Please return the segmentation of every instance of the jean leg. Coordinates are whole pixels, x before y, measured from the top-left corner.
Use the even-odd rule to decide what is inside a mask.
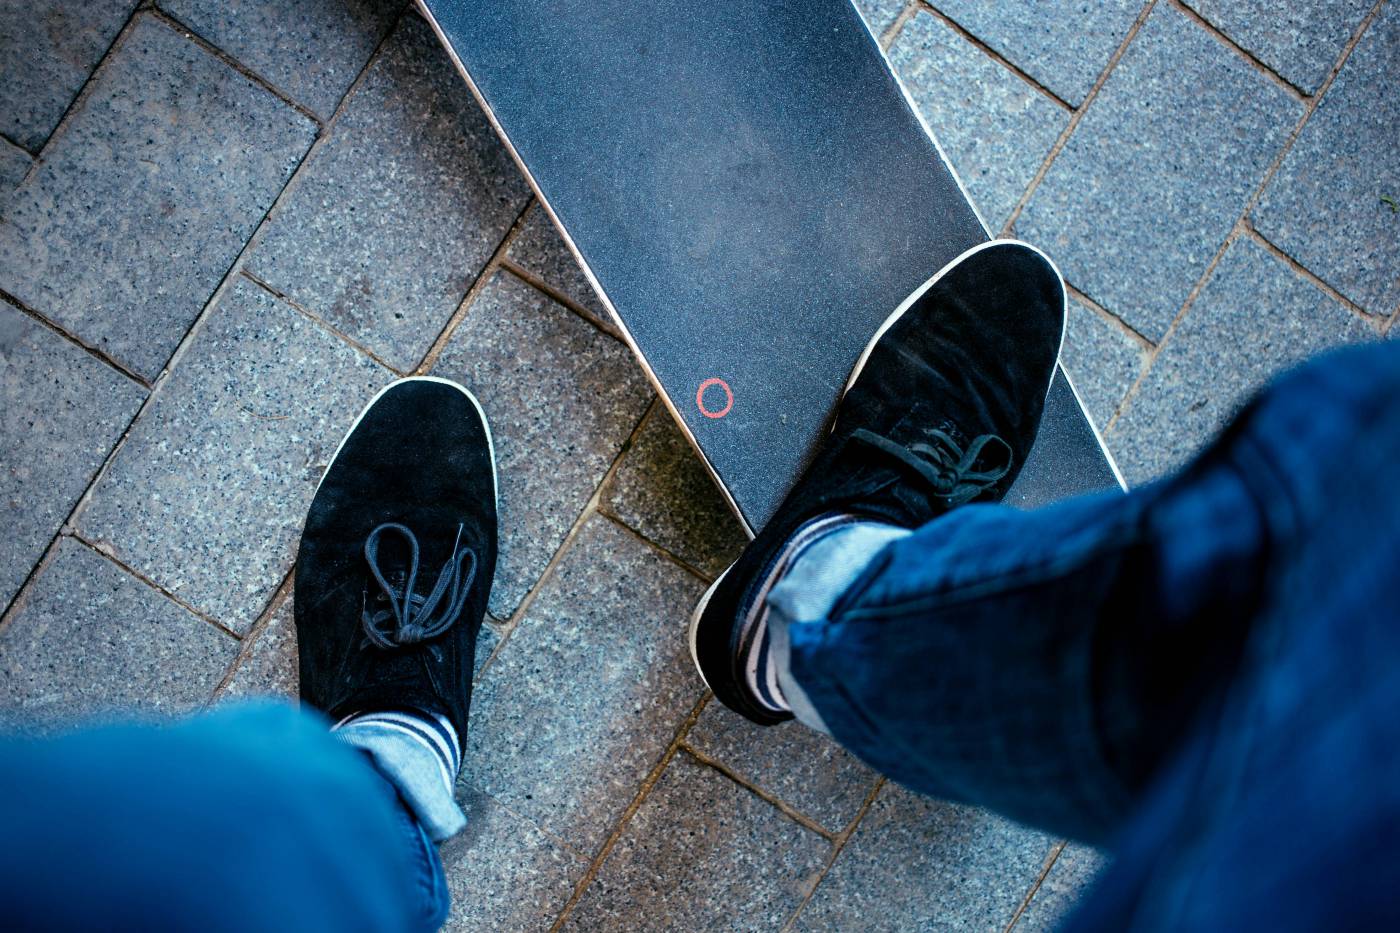
[[[824,619],[788,619],[784,632],[790,673],[833,736],[873,766],[918,791],[990,807],[1022,821],[1094,843],[1108,839],[1196,717],[1218,700],[1240,658],[1257,607],[1271,543],[1266,521],[1237,453],[1240,427],[1174,479],[1127,494],[1111,493],[1073,500],[1033,512],[986,505],[962,508],[883,548]]]
[[[110,725],[49,739],[4,739],[0,749],[0,928],[200,930],[415,931],[437,928],[444,921],[449,897],[436,852],[386,782],[361,754],[330,737],[324,721],[284,705],[254,704],[228,708],[174,725]]]

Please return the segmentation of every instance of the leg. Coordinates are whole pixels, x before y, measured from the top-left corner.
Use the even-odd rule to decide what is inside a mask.
[[[5,827],[5,846],[0,848],[0,927],[8,929],[291,929],[312,931],[436,929],[445,918],[449,899],[435,850],[387,783],[359,752],[329,736],[324,721],[282,705],[258,704],[229,708],[173,726],[126,725],[95,728],[53,739],[0,741],[0,824]]]

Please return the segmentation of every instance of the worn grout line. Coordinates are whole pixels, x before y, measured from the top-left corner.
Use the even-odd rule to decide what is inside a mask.
[[[781,928],[781,933],[791,933],[800,917],[811,901],[848,843],[855,833],[877,797],[887,782],[886,778],[878,776],[853,820],[838,834],[829,852],[825,863],[817,874],[808,891]]]
[[[908,22],[914,18],[922,7],[920,0],[909,0],[891,22],[886,27],[883,32],[877,35],[877,43],[884,52],[888,53]]]
[[[219,701],[246,662],[250,659],[276,614],[290,597],[295,573],[295,561],[287,573],[262,611],[254,621],[247,634],[242,637],[240,650],[230,663],[219,682],[211,692],[209,699],[205,704],[205,709]]]
[[[494,663],[526,616],[539,594],[551,579],[554,572],[572,549],[574,543],[589,519],[598,513],[598,505],[605,490],[634,444],[648,415],[659,402],[653,397],[628,436],[620,446],[617,453],[589,498],[540,574],[507,619],[503,621],[499,641],[478,672],[478,678]]]
[[[61,533],[55,535],[18,587],[9,601],[0,612],[0,635],[6,632],[15,617],[19,615],[27,601],[31,588],[56,557],[59,542],[64,537]]]
[[[67,128],[73,117],[84,107],[94,88],[108,69],[114,56],[123,46],[148,4],[142,2],[134,8],[113,39],[98,59],[96,64],[82,84],[38,150],[30,153],[34,160],[16,187],[22,186],[39,167],[43,161],[44,152]],[[24,151],[29,152],[28,148],[20,146]]]
[[[244,64],[189,26],[158,6],[152,5],[147,12],[150,17],[176,32],[208,54],[225,64],[244,77],[268,92],[302,116],[315,124],[319,132],[324,132],[327,122],[309,108],[299,102],[257,71]]]
[[[529,197],[508,228],[495,248],[477,273],[457,306],[416,366],[408,371],[415,375],[427,374],[433,369],[455,333],[470,312],[472,306],[494,277],[514,240],[521,230],[534,199]]]
[[[26,304],[23,300],[0,288],[0,301],[7,303],[66,342],[85,352],[118,373],[147,391],[151,391],[153,383],[96,347],[84,341],[60,325],[50,320],[37,310]]]
[[[1139,345],[1139,349],[1150,352],[1155,348],[1155,344],[1148,338],[1121,318],[1107,309],[1078,289],[1066,282],[1065,285],[1067,293],[1109,324],[1122,332],[1125,337]]]
[[[1052,846],[1041,870],[1015,912],[1005,927],[1002,933],[1009,933],[1024,914],[1037,894],[1065,848],[1067,844],[1065,840],[1060,840]]]
[[[945,24],[963,39],[971,44],[1022,80],[1026,84],[1066,112],[1074,113],[1077,108],[1021,68],[986,42],[964,27],[951,16],[935,6],[937,0],[921,0],[920,7]]]
[[[244,639],[226,625],[207,613],[198,609],[188,602],[154,580],[136,569],[117,556],[108,544],[91,541],[83,537],[75,530],[70,530],[61,537],[66,536],[104,558],[122,570],[198,618],[211,625],[224,634],[240,642]]]
[[[17,150],[27,155],[32,161],[38,159],[38,155],[43,149],[42,144],[37,151],[31,150],[3,131],[0,131],[0,142],[6,143]],[[54,133],[50,133],[51,138]]]
[[[1373,326],[1383,325],[1388,319],[1388,315],[1373,314],[1367,311],[1299,262],[1255,228],[1250,218],[1245,218],[1243,234],[1290,267],[1295,274],[1304,279],[1345,307],[1363,321]]]
[[[365,344],[340,330],[324,318],[298,301],[290,295],[269,284],[245,267],[236,273],[264,291],[278,301],[286,304],[301,315],[333,336],[399,377],[405,376],[407,372],[388,362]]]
[[[1090,108],[1155,8],[1158,0],[1148,0],[1142,9],[1080,105],[1075,109],[1067,123],[1001,229],[1000,237],[1008,237],[1024,210]]]
[[[714,770],[778,810],[795,823],[821,836],[829,842],[835,842],[837,834],[823,827],[814,819],[770,792],[764,790],[748,779],[744,777],[719,760],[699,750],[687,741],[681,743],[681,749],[697,762]]]
[[[1311,99],[1311,95],[1295,85],[1238,43],[1221,29],[1212,23],[1205,17],[1180,0],[1167,0],[1168,4],[1186,16],[1210,34],[1218,41],[1277,85],[1296,100],[1305,103]]]
[[[1102,432],[1106,437],[1128,410],[1172,338],[1230,248],[1251,226],[1251,215],[1339,74],[1387,0],[1377,1],[1355,30],[1316,93],[1303,107],[1303,111],[1272,162],[1247,200],[1239,216],[1211,261],[1188,295],[1149,357],[1148,363],[1124,395]]]
[[[658,762],[643,779],[638,791],[631,802],[614,825],[613,829],[593,858],[570,898],[561,909],[550,928],[550,933],[558,933],[587,890],[596,879],[618,841],[680,749],[686,737],[711,698],[710,692],[706,690],[684,720]]]
[[[561,290],[546,281],[535,273],[506,256],[500,261],[500,269],[506,271],[580,317],[593,327],[614,340],[621,341],[620,336],[610,323],[591,313],[583,305]]]
[[[632,527],[612,513],[600,502],[596,510],[598,515],[614,524],[622,531],[670,563],[694,577],[700,582],[706,584],[713,583],[714,577],[695,567],[666,548],[650,539],[640,531]]]

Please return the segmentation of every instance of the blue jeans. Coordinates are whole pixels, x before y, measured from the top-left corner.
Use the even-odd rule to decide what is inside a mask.
[[[8,739],[0,747],[0,929],[252,931],[413,931],[437,929],[446,917],[449,899],[437,852],[366,756],[330,736],[327,721],[287,705],[259,703],[230,707],[173,726],[112,725],[45,740]]]
[[[787,621],[789,672],[833,737],[876,768],[917,791],[989,807],[1029,824],[1110,848],[1117,860],[1070,925],[1085,929],[1388,929],[1400,918],[1400,345],[1348,350],[1295,371],[1258,398],[1202,456],[1174,478],[1137,491],[1079,499],[1029,513],[991,505],[962,508],[882,548],[823,617]]]

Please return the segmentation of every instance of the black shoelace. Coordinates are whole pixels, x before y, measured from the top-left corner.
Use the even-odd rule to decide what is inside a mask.
[[[419,563],[419,544],[413,532],[401,523],[384,523],[375,528],[366,539],[364,553],[371,573],[380,589],[376,602],[386,605],[371,612],[368,604],[362,612],[362,626],[370,642],[383,650],[420,643],[440,635],[452,626],[461,614],[477,570],[477,557],[470,548],[459,548],[462,529],[459,525],[451,556],[444,565],[431,591],[425,597],[415,592]],[[410,559],[407,574],[397,573],[392,584],[382,571],[378,561],[380,536],[392,531],[406,539],[410,548]],[[463,575],[463,564],[470,557],[470,569]]]
[[[1009,445],[997,435],[982,435],[973,440],[965,452],[947,433],[936,429],[927,431],[928,442],[920,442],[906,446],[864,429],[857,429],[850,437],[850,441],[864,444],[895,458],[925,480],[937,495],[950,507],[967,504],[1010,473],[1013,455]],[[979,470],[975,467],[986,449],[996,444],[1005,450],[1004,462],[998,466]]]

